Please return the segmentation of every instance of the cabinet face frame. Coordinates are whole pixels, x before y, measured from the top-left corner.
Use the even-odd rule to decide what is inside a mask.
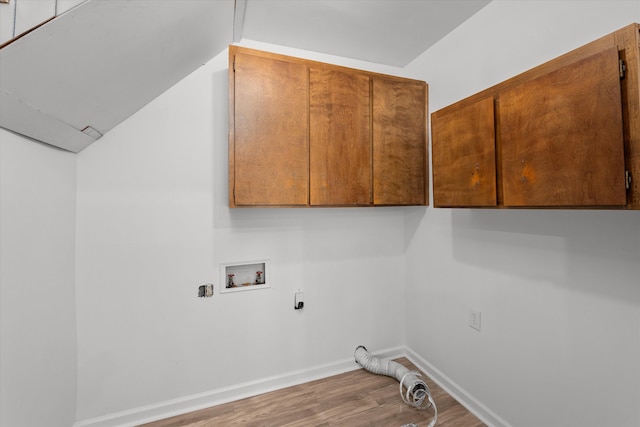
[[[424,154],[420,162],[421,170],[415,173],[419,175],[422,182],[420,183],[421,191],[418,197],[400,199],[382,205],[404,206],[415,205],[428,205],[429,201],[428,191],[429,187],[428,156],[428,150],[426,137],[428,104],[427,97],[428,85],[422,81],[387,75],[329,64],[231,45],[229,49],[229,169],[228,173],[229,187],[229,207],[339,207],[362,206],[370,207],[375,206],[373,192],[375,176],[373,153],[369,153],[369,193],[368,200],[364,203],[341,203],[341,201],[332,201],[327,204],[315,205],[310,202],[312,197],[309,193],[305,204],[289,204],[264,202],[242,205],[238,204],[235,199],[236,187],[236,172],[237,164],[235,144],[237,131],[234,114],[236,110],[235,87],[234,56],[238,54],[243,54],[298,64],[307,67],[307,73],[312,68],[326,69],[350,75],[356,75],[365,76],[371,81],[375,79],[409,85],[418,85],[424,88],[424,94],[421,115],[422,123],[418,131],[422,136],[422,147],[418,147]],[[373,125],[373,84],[369,83],[369,106],[369,141],[370,151],[374,148]],[[309,146],[307,157],[307,167],[311,169],[310,158],[311,149]],[[307,184],[311,187],[311,178],[308,172],[307,177]],[[312,131],[307,131],[310,139]],[[309,105],[306,110],[309,116]]]
[[[625,67],[625,75],[621,82],[623,123],[624,121],[623,136],[625,144],[625,169],[630,172],[633,179],[629,184],[629,189],[627,193],[627,204],[625,209],[631,209],[640,210],[640,24],[633,24],[613,33],[615,44],[618,48],[620,59],[624,61]]]
[[[633,178],[626,193],[626,204],[622,206],[606,206],[607,209],[640,209],[640,159],[640,25],[634,23],[623,28],[505,81],[442,109],[432,113],[432,121],[451,112],[472,104],[483,98],[491,97],[496,103],[496,127],[500,127],[500,106],[498,101],[502,92],[536,79],[598,53],[616,47],[620,59],[624,61],[625,67],[624,77],[620,81],[623,124],[624,169],[619,172],[623,177],[628,170]],[[498,172],[496,177],[498,202],[496,207],[505,209],[502,173]],[[496,166],[500,172],[502,164],[502,142],[499,134],[496,134]],[[544,206],[559,208],[586,208],[598,206]],[[434,201],[438,197],[435,193],[437,189],[434,184]],[[438,173],[434,166],[434,174]]]

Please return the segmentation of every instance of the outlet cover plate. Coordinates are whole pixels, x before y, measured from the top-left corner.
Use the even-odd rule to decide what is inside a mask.
[[[481,312],[479,311],[474,310],[470,309],[469,312],[469,327],[470,327],[478,331],[482,330],[481,329]]]

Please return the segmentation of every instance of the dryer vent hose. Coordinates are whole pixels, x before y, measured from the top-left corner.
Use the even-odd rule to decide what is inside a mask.
[[[437,418],[437,409],[426,382],[421,377],[420,373],[413,371],[396,362],[388,360],[383,360],[371,355],[364,346],[358,346],[354,354],[356,362],[369,372],[380,375],[385,375],[396,379],[399,383],[400,393],[404,402],[414,407],[423,410],[433,406],[434,412],[434,417],[428,427],[432,427],[436,424]]]

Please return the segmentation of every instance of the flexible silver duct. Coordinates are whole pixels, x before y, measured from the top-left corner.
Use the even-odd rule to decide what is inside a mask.
[[[371,355],[364,346],[358,346],[354,354],[356,362],[369,372],[376,374],[389,376],[396,379],[400,384],[400,393],[404,402],[412,406],[422,410],[433,407],[434,411],[434,417],[428,427],[435,426],[437,419],[437,409],[435,403],[432,398],[430,391],[425,381],[421,379],[420,373],[413,371],[396,362],[388,360],[383,360]]]

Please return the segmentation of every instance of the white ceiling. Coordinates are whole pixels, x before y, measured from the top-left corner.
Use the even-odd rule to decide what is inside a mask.
[[[377,63],[403,67],[490,2],[490,0],[247,0],[242,36],[247,39],[308,50]]]
[[[87,125],[104,134],[219,53],[235,40],[248,39],[395,66],[404,66],[487,4],[490,0],[185,0],[176,1],[121,0],[88,0],[0,50],[0,126],[43,142],[78,153],[96,139],[82,132]]]

